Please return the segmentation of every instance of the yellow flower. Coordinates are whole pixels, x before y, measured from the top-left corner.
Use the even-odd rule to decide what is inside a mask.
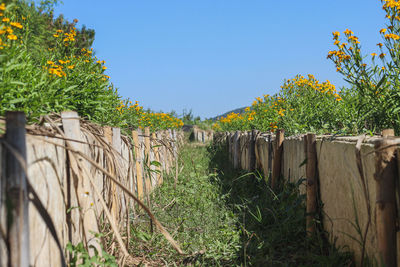
[[[353,33],[351,30],[347,29],[344,31],[344,34],[348,35],[352,35]]]
[[[8,18],[4,18],[3,17],[2,22],[9,22],[11,20]]]
[[[382,70],[385,70],[385,67],[382,67]]]
[[[54,65],[54,62],[52,61],[47,61],[47,64],[52,65]]]
[[[103,66],[102,69],[105,70],[108,68],[105,66]]]
[[[60,36],[58,34],[54,34],[53,37],[58,38]]]
[[[382,47],[384,45],[382,43],[378,43],[377,46]]]
[[[385,37],[385,39],[389,39],[398,40],[400,39],[400,36],[392,33],[393,34],[387,34],[383,37]]]
[[[372,58],[373,57],[377,56],[377,54],[375,53],[371,53]]]
[[[387,30],[388,29],[382,28],[379,32],[382,34],[386,32]]]
[[[7,36],[8,39],[13,40],[17,40],[17,36],[13,34],[11,34]]]
[[[22,24],[21,24],[18,22],[11,22],[10,25],[15,27],[21,29],[23,28]]]
[[[69,69],[74,69],[75,65],[71,65],[66,67]]]
[[[386,54],[385,53],[381,53],[379,56],[380,58],[384,58],[384,57]]]
[[[337,40],[336,40],[334,43],[334,45],[337,45],[341,42]]]
[[[0,10],[3,11],[6,9],[5,3],[2,3],[0,6]]]
[[[336,31],[332,33],[335,39],[337,39],[340,35],[341,34],[337,31]]]

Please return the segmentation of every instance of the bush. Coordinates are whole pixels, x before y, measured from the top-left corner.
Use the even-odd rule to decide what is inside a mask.
[[[0,86],[0,116],[9,110],[20,110],[25,112],[29,120],[33,121],[41,115],[66,110],[75,110],[82,116],[99,123],[128,128],[133,128],[150,126],[152,130],[170,128],[177,128],[182,126],[182,122],[168,114],[155,114],[149,111],[144,111],[137,101],[134,105],[129,99],[123,100],[105,72],[107,68],[104,61],[98,59],[90,47],[94,37],[94,31],[85,28],[77,29],[75,25],[77,20],[70,24],[61,17],[53,19],[51,3],[37,8],[33,3],[29,5],[23,1],[18,1],[6,6],[3,2],[0,6],[0,62],[1,73]]]

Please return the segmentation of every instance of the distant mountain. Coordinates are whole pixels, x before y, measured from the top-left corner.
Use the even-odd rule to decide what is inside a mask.
[[[213,121],[220,119],[221,117],[225,117],[229,114],[232,113],[236,113],[240,114],[245,112],[246,107],[241,107],[243,108],[238,108],[227,112],[221,115],[215,116],[217,117],[212,118]]]

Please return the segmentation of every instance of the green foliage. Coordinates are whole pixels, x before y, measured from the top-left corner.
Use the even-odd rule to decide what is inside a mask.
[[[54,20],[52,6],[57,1],[45,1],[39,6],[22,1],[16,1],[6,6],[2,4],[0,12],[0,96],[0,115],[11,110],[17,110],[24,111],[30,121],[36,120],[40,115],[67,110],[77,111],[79,115],[98,123],[125,128],[150,127],[154,130],[159,129],[182,127],[179,119],[143,111],[143,108],[129,100],[122,100],[117,91],[105,73],[107,68],[104,61],[98,59],[90,47],[94,39],[95,30],[87,29],[84,25],[80,30],[75,27],[77,20],[70,22],[66,21],[62,15]]]
[[[394,128],[397,133],[400,133],[400,82],[399,78],[400,70],[399,60],[400,52],[400,12],[397,2],[392,0],[385,0],[382,7],[386,14],[387,22],[386,27],[380,30],[383,43],[378,43],[377,46],[378,51],[366,55],[362,53],[360,42],[351,30],[347,29],[343,32],[345,37],[340,39],[340,32],[333,32],[334,44],[338,50],[329,51],[328,56],[335,64],[338,72],[342,74],[344,79],[351,84],[354,96],[353,100],[356,111],[355,117],[358,129],[375,131],[379,131],[385,128]],[[340,41],[344,38],[344,42]]]
[[[292,79],[286,80],[278,93],[272,96],[264,94],[263,98],[257,97],[250,107],[246,108],[244,114],[238,114],[232,113],[222,118],[214,125],[214,129],[222,131],[243,130],[248,130],[257,129],[263,131],[273,131],[277,128],[283,128],[289,134],[295,134],[307,132],[328,133],[335,133],[339,131],[350,133],[354,133],[354,126],[352,116],[354,109],[347,103],[352,103],[352,95],[347,90],[343,89],[339,92],[335,89],[335,86],[328,81],[322,82],[318,81],[313,75],[309,74],[308,77],[298,75]]]
[[[250,107],[244,115],[230,114],[215,124],[214,129],[223,131],[256,129],[266,131],[272,131],[277,127],[285,129],[289,134],[304,133],[310,131],[320,133],[338,133],[345,134],[376,133],[386,128],[393,128],[398,135],[400,131],[400,10],[398,1],[392,0],[382,0],[382,8],[386,14],[387,22],[386,27],[380,30],[383,43],[377,43],[377,51],[367,54],[362,53],[360,41],[350,29],[343,31],[344,38],[340,37],[341,33],[337,31],[332,33],[336,50],[329,51],[328,58],[334,62],[336,69],[349,84],[349,88],[342,88],[341,92],[329,91],[323,92],[316,87],[315,79],[309,77],[305,82],[298,76],[291,80],[285,81],[281,91],[272,97],[257,98],[257,102]],[[284,103],[274,104],[280,100]],[[292,87],[289,81],[294,82]]]
[[[82,242],[78,243],[77,245],[73,245],[73,244],[69,242],[66,247],[67,251],[71,254],[71,258],[68,266],[74,267],[78,266],[87,267],[97,266],[112,267],[117,267],[118,265],[115,259],[115,257],[109,254],[101,247],[102,251],[98,251],[95,246],[90,246],[90,248],[93,252],[94,256],[90,256],[88,251],[85,247]]]

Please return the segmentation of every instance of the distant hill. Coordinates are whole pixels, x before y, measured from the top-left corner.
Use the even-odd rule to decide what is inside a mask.
[[[221,117],[225,117],[227,115],[231,113],[236,113],[240,114],[245,112],[246,107],[241,107],[243,108],[238,108],[227,112],[221,115],[215,116],[217,117],[212,118],[213,121],[220,119]]]

